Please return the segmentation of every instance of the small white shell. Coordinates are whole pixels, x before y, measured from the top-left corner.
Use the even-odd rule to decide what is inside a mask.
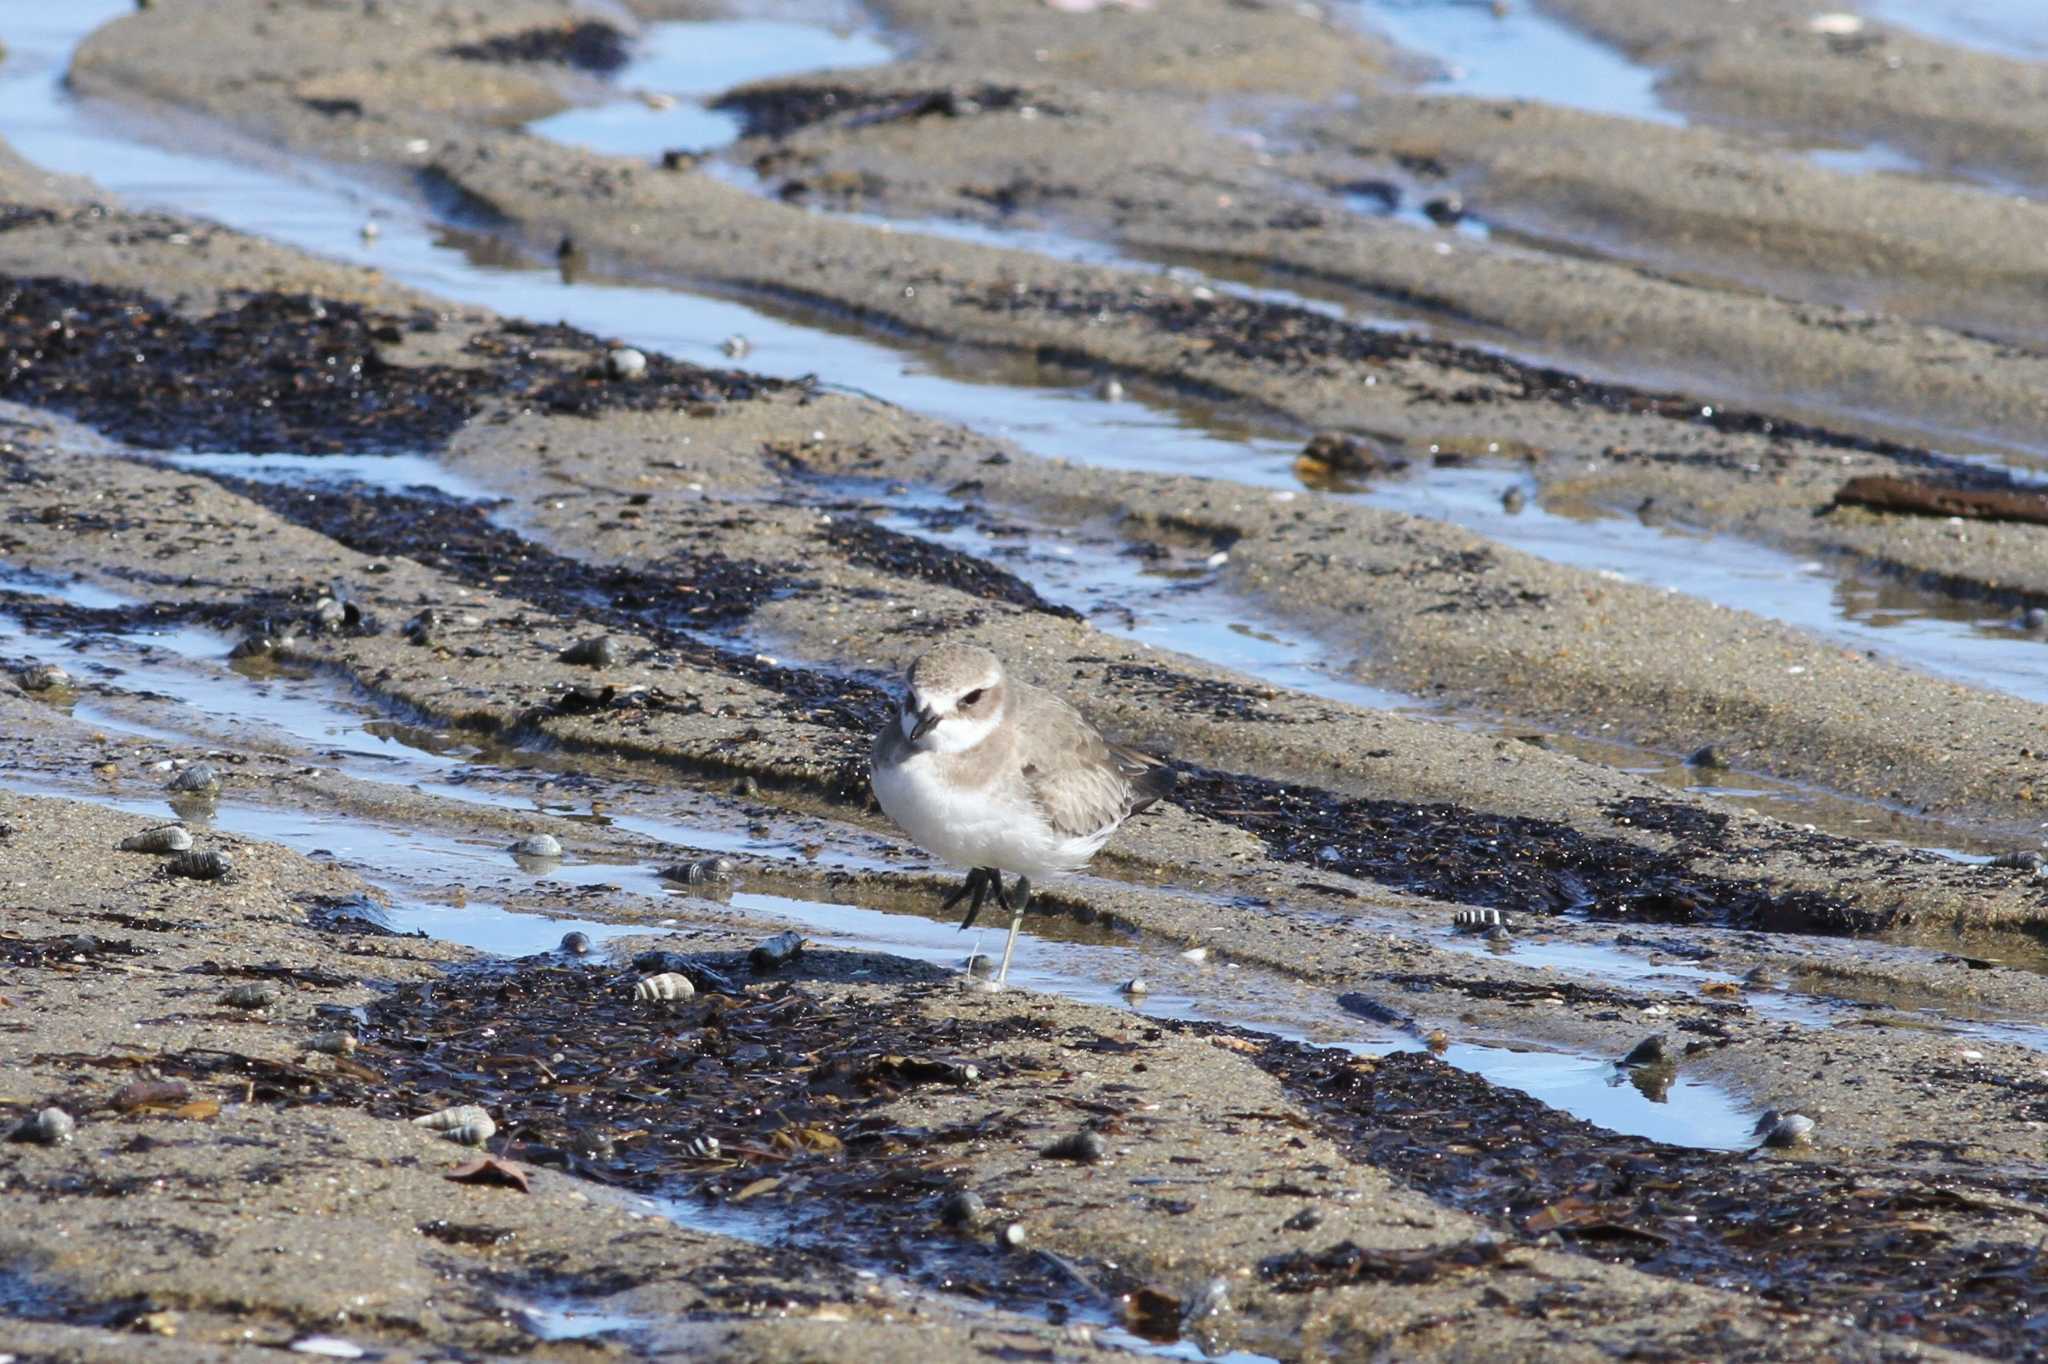
[[[644,374],[648,366],[647,358],[641,351],[630,347],[619,347],[608,352],[605,358],[607,372],[613,379],[634,379]]]
[[[1180,954],[1183,959],[1195,963],[1202,963],[1207,961],[1211,954],[1210,948],[1204,946],[1187,949]]]
[[[466,1125],[491,1121],[487,1113],[481,1106],[469,1104],[449,1107],[413,1119],[412,1124],[439,1131],[451,1131]]]
[[[1768,1147],[1780,1148],[1810,1145],[1816,1124],[1813,1119],[1803,1114],[1791,1113],[1780,1117],[1763,1136],[1763,1144]]]
[[[644,1002],[686,1000],[695,996],[695,988],[687,976],[677,972],[665,972],[640,979],[634,987],[634,999]]]
[[[1119,988],[1120,993],[1134,997],[1148,994],[1150,989],[1149,985],[1143,977],[1134,977],[1122,984]]]
[[[559,858],[563,852],[562,844],[553,836],[543,833],[521,838],[511,845],[510,851],[516,856],[543,858]]]
[[[76,1128],[75,1120],[65,1110],[53,1106],[42,1110],[20,1124],[11,1136],[11,1140],[51,1145],[59,1145],[73,1140]]]
[[[489,1140],[497,1131],[494,1122],[486,1116],[475,1121],[462,1124],[446,1130],[443,1134],[447,1139],[463,1145],[480,1146]]]

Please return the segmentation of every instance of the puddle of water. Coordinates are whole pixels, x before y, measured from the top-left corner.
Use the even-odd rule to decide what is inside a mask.
[[[1523,1052],[1453,1042],[1442,1055],[1445,1062],[1609,1130],[1681,1146],[1726,1150],[1744,1149],[1754,1145],[1755,1110],[1737,1104],[1724,1089],[1679,1075],[1662,1097],[1654,1101],[1632,1082],[1628,1073],[1611,1062],[1547,1052]]]
[[[1854,8],[1872,19],[1909,29],[1933,39],[2025,59],[2048,57],[2048,9],[2038,0],[1859,0]]]
[[[1306,635],[1265,619],[1255,606],[1236,599],[1215,583],[1219,567],[1197,556],[1189,564],[1160,571],[1126,552],[1123,541],[1035,523],[1027,536],[997,534],[986,520],[935,490],[861,480],[835,480],[824,485],[856,498],[877,500],[887,510],[872,519],[889,528],[989,560],[1019,575],[1051,602],[1081,611],[1098,629],[1139,643],[1188,655],[1271,684],[1374,710],[1421,710],[1418,700],[1352,680],[1326,647]]]
[[[1526,99],[1664,123],[1680,123],[1682,118],[1664,106],[1655,92],[1660,72],[1631,62],[1614,48],[1590,38],[1527,2],[1498,7],[1469,0],[1360,0],[1353,8],[1360,22],[1414,53],[1428,55],[1438,68],[1429,85],[1446,93],[1498,99]]]
[[[534,134],[609,155],[656,158],[669,149],[700,151],[725,146],[739,137],[742,121],[734,115],[706,107],[706,99],[743,84],[819,70],[872,66],[892,60],[893,53],[870,33],[777,20],[735,19],[661,23],[650,26],[636,46],[632,59],[614,78],[614,84],[634,97],[598,106],[572,109],[528,125]]]
[[[320,455],[207,453],[176,452],[157,456],[163,463],[194,471],[232,475],[252,480],[317,488],[356,484],[392,492],[430,490],[458,500],[485,502],[497,500],[498,495],[427,456],[414,453],[367,455],[329,454]]]

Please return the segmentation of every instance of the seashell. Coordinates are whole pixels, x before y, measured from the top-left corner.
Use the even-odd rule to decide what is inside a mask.
[[[645,1002],[686,1000],[694,997],[696,991],[688,976],[675,972],[666,972],[642,978],[635,986],[633,993],[636,1000]]]
[[[2026,849],[1993,856],[1988,864],[1993,867],[2037,871],[2044,865],[2043,855],[2037,851]]]
[[[609,635],[599,635],[578,641],[560,651],[557,657],[562,662],[597,668],[615,667],[621,661],[621,649]]]
[[[16,681],[23,690],[29,692],[42,692],[70,686],[72,679],[65,670],[55,664],[37,663],[24,668],[16,674]]]
[[[1122,984],[1119,988],[1120,993],[1130,997],[1136,997],[1148,994],[1150,989],[1149,985],[1143,977],[1134,977]]]
[[[1812,1141],[1812,1134],[1816,1125],[1814,1120],[1806,1115],[1795,1113],[1780,1116],[1773,1109],[1764,1116],[1775,1119],[1762,1134],[1764,1147],[1785,1148],[1810,1145]]]
[[[217,794],[221,786],[218,772],[211,764],[202,762],[192,764],[176,774],[167,784],[166,789],[173,792],[187,794]]]
[[[364,1358],[368,1352],[363,1347],[343,1338],[323,1335],[314,1335],[297,1338],[290,1342],[288,1349],[292,1352],[319,1357],[354,1360]]]
[[[2019,617],[2019,624],[2021,628],[2031,632],[2039,632],[2048,631],[2048,608],[2034,606],[2026,609]]]
[[[964,1227],[976,1225],[988,1214],[984,1199],[970,1190],[955,1190],[947,1195],[940,1205],[939,1216],[944,1224],[954,1227]]]
[[[1427,1048],[1434,1053],[1444,1053],[1450,1044],[1450,1038],[1446,1031],[1440,1029],[1433,1029],[1424,1036],[1424,1042]]]
[[[977,951],[970,954],[961,964],[961,970],[970,977],[987,977],[992,975],[997,965],[995,958]]]
[[[730,858],[714,856],[671,867],[663,871],[665,877],[691,884],[705,884],[730,879],[735,869],[735,864]]]
[[[1180,953],[1181,957],[1187,961],[1200,964],[1207,961],[1212,953],[1207,946],[1201,946],[1188,949]]]
[[[463,1145],[480,1146],[487,1142],[497,1131],[494,1121],[486,1116],[444,1130],[443,1134],[446,1139]]]
[[[565,934],[561,941],[559,950],[572,955],[587,955],[592,949],[592,942],[588,934],[581,931],[572,931]]]
[[[1622,1058],[1619,1064],[1626,1067],[1663,1065],[1671,1061],[1664,1034],[1656,1034],[1644,1039]]]
[[[219,998],[220,1003],[239,1009],[254,1010],[266,1008],[275,1003],[278,997],[277,991],[270,986],[258,984],[244,984],[230,989]]]
[[[721,350],[728,357],[737,359],[745,357],[751,350],[751,343],[748,338],[740,334],[734,334],[727,337],[721,344]]]
[[[164,868],[170,875],[198,880],[217,880],[226,878],[232,871],[232,860],[227,854],[214,850],[180,852],[169,857]]]
[[[765,973],[777,970],[799,955],[807,944],[807,940],[795,932],[786,932],[768,938],[752,949],[749,958],[752,968],[757,972]]]
[[[1221,1277],[1215,1277],[1193,1290],[1183,1302],[1181,1318],[1183,1325],[1188,1325],[1230,1312],[1229,1282]]]
[[[1106,402],[1120,402],[1126,397],[1126,391],[1121,382],[1113,377],[1105,377],[1095,385],[1095,395]]]
[[[510,850],[515,857],[558,858],[564,853],[561,843],[554,836],[544,833],[521,838],[511,845]]]
[[[359,1045],[356,1035],[344,1029],[318,1033],[307,1044],[309,1050],[317,1053],[340,1056],[354,1055]]]
[[[1686,757],[1685,764],[1691,767],[1703,769],[1725,769],[1729,765],[1726,759],[1713,744],[1699,747]]]
[[[685,1146],[686,1153],[694,1158],[703,1159],[719,1159],[721,1155],[721,1144],[718,1138],[711,1136],[700,1136],[691,1139]]]
[[[56,1145],[67,1143],[75,1136],[76,1122],[65,1110],[53,1106],[42,1110],[20,1123],[8,1136],[11,1141]]]
[[[1042,1154],[1053,1158],[1091,1164],[1099,1162],[1107,1153],[1106,1143],[1099,1133],[1084,1129],[1062,1138],[1044,1149]]]
[[[1510,515],[1517,515],[1526,507],[1526,495],[1520,487],[1511,485],[1502,492],[1500,500],[1503,511]]]
[[[1012,1251],[1021,1249],[1027,1242],[1028,1238],[1024,1225],[1020,1222],[1012,1222],[1003,1226],[995,1235],[995,1246],[998,1251]]]
[[[150,829],[122,840],[116,850],[151,853],[175,853],[189,851],[193,845],[192,835],[183,825],[167,824]]]
[[[629,347],[618,347],[609,351],[605,358],[606,373],[613,379],[624,380],[636,379],[644,374],[648,367],[647,357],[639,350]]]
[[[479,1105],[466,1104],[448,1107],[411,1119],[412,1124],[435,1130],[447,1130],[488,1117],[488,1112]]]
[[[1507,921],[1497,908],[1476,908],[1457,911],[1451,918],[1455,931],[1468,933],[1479,932],[1497,927],[1507,927]]]

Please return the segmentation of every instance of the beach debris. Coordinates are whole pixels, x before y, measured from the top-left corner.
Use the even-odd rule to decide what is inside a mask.
[[[164,864],[164,870],[173,876],[197,880],[219,880],[229,876],[233,867],[232,859],[225,853],[214,850],[180,852],[170,856]]]
[[[192,795],[217,795],[222,786],[217,770],[209,763],[199,762],[190,765],[175,774],[166,785],[167,790],[174,793]]]
[[[194,844],[190,831],[180,824],[167,824],[152,828],[124,839],[116,845],[116,850],[160,854],[188,852]]]
[[[648,367],[647,357],[640,350],[630,347],[617,347],[607,352],[605,359],[606,373],[614,380],[632,380],[643,376]]]
[[[524,1169],[514,1163],[491,1156],[481,1156],[448,1172],[444,1177],[451,1181],[512,1188],[523,1193],[530,1191],[530,1181]]]
[[[466,1104],[448,1107],[413,1119],[413,1124],[439,1133],[448,1139],[464,1145],[481,1145],[497,1132],[495,1123],[480,1105]]]
[[[694,997],[696,990],[689,977],[679,972],[670,971],[645,977],[636,983],[633,992],[635,1000],[643,1002],[663,1002],[687,1000]]]
[[[599,635],[580,640],[563,649],[557,656],[560,661],[572,664],[597,668],[608,668],[616,666],[621,661],[621,650],[610,635]]]
[[[67,1143],[75,1137],[76,1124],[71,1115],[61,1108],[52,1106],[45,1108],[24,1120],[9,1135],[9,1141],[54,1145]]]
[[[768,973],[779,969],[800,954],[808,943],[799,933],[791,931],[775,935],[765,940],[753,948],[749,955],[750,966],[758,973]]]
[[[1090,1164],[1100,1162],[1107,1153],[1106,1143],[1100,1134],[1091,1130],[1083,1129],[1061,1138],[1043,1149],[1042,1154],[1052,1158]]]

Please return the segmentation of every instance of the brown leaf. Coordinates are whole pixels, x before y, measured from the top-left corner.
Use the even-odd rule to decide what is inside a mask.
[[[111,1101],[114,1107],[125,1112],[133,1112],[148,1109],[175,1108],[191,1099],[190,1087],[180,1082],[156,1080],[137,1080],[115,1091]]]
[[[743,1202],[778,1187],[783,1181],[780,1176],[764,1177],[753,1181],[731,1196],[729,1201],[735,1203]]]
[[[1712,996],[1734,996],[1740,994],[1740,987],[1734,982],[1717,982],[1706,982],[1701,987],[1701,994]]]
[[[531,1191],[527,1173],[517,1165],[493,1156],[481,1156],[446,1173],[446,1178],[452,1181],[513,1188],[523,1193]]]

